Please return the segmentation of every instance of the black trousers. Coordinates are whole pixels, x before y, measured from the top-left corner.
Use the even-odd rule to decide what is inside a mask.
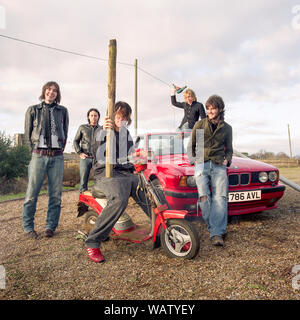
[[[101,177],[96,180],[95,188],[101,190],[105,195],[107,199],[107,204],[97,219],[93,230],[89,234],[85,243],[87,247],[94,248],[98,248],[101,242],[108,237],[113,227],[125,210],[128,204],[129,197],[132,196],[133,198],[150,218],[151,216],[151,208],[150,201],[146,198],[145,194],[138,186],[138,175],[127,172],[118,172],[114,171],[112,178]]]

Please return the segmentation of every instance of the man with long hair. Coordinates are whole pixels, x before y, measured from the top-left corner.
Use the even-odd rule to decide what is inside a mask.
[[[74,148],[76,152],[80,157],[80,185],[79,192],[82,193],[88,189],[88,182],[91,169],[92,168],[93,158],[91,147],[95,132],[99,127],[98,123],[100,118],[100,112],[95,108],[90,108],[87,113],[87,117],[88,123],[81,125],[78,129],[75,137],[73,143]]]
[[[180,108],[184,110],[184,116],[178,128],[178,130],[182,131],[187,130],[189,131],[193,129],[194,124],[200,119],[198,118],[202,119],[206,117],[205,110],[203,104],[197,101],[197,98],[193,90],[189,89],[189,88],[185,90],[184,95],[184,102],[178,102],[176,99],[176,93],[179,88],[180,87],[175,87],[174,92],[171,96],[171,101],[172,105],[178,108]]]
[[[26,195],[23,207],[23,227],[28,237],[35,239],[39,236],[34,228],[34,218],[36,210],[36,203],[46,174],[48,178],[48,187],[49,199],[45,230],[45,237],[52,237],[59,221],[61,206],[62,183],[64,168],[64,162],[63,153],[67,140],[69,120],[68,111],[64,106],[60,105],[61,97],[60,87],[56,82],[50,81],[43,86],[40,98],[41,102],[28,108],[25,117],[25,142],[30,148],[32,152],[32,156],[28,170],[28,183]]]
[[[188,149],[188,153],[191,163],[195,163],[195,172],[194,174],[199,196],[199,202],[203,218],[207,225],[212,244],[218,246],[223,246],[227,223],[228,201],[228,188],[227,167],[231,165],[233,151],[232,144],[232,127],[224,121],[225,106],[223,100],[220,96],[214,95],[207,100],[206,105],[207,118],[203,119],[195,124],[191,135]]]
[[[125,210],[130,196],[136,201],[147,215],[151,216],[151,207],[145,195],[138,186],[138,177],[134,172],[134,168],[133,164],[127,161],[127,156],[135,152],[134,144],[127,127],[131,122],[131,117],[132,109],[126,102],[120,101],[115,104],[114,120],[112,121],[109,117],[105,117],[103,125],[103,129],[99,128],[95,134],[95,138],[92,149],[94,157],[93,170],[95,181],[95,189],[105,194],[107,200],[107,204],[103,209],[96,221],[93,229],[89,234],[85,243],[87,252],[90,259],[95,262],[104,262],[105,260],[100,249],[100,245],[109,235],[113,227]],[[105,172],[106,148],[106,129],[113,129],[112,141],[113,149],[113,174],[111,178],[106,178]]]

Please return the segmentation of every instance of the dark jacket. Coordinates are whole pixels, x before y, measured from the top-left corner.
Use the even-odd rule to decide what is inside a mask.
[[[78,129],[76,135],[74,139],[73,144],[75,150],[77,154],[84,153],[88,155],[91,156],[92,154],[91,146],[94,138],[95,131],[100,127],[99,125],[93,126],[89,124],[82,124]]]
[[[43,110],[43,103],[41,103],[36,105],[30,106],[27,110],[25,117],[25,122],[24,139],[26,144],[32,149],[38,148],[40,135],[42,130],[42,126],[44,122],[42,108]],[[68,133],[69,120],[68,111],[66,107],[56,104],[53,108],[53,112],[57,133],[59,146],[63,150],[66,144]]]
[[[113,131],[112,134],[112,144],[113,148],[112,152],[113,170],[118,171],[133,172],[134,168],[133,164],[127,161],[127,156],[133,152],[134,152],[134,145],[133,140],[128,130],[124,126],[119,132]],[[106,145],[107,131],[101,128],[96,129],[92,145],[93,163],[93,167],[94,177],[96,178],[105,176],[106,149]]]
[[[195,123],[199,120],[199,116],[202,119],[206,117],[206,115],[204,107],[202,103],[195,101],[190,106],[188,103],[184,102],[177,102],[176,97],[175,95],[171,96],[171,103],[176,107],[184,109],[184,116],[179,127],[181,128],[181,127],[184,123],[188,122],[190,130],[191,129],[193,128]]]
[[[217,128],[213,131],[211,123],[207,117],[197,122],[193,128],[189,143],[188,150],[188,155],[191,163],[197,162],[198,163],[203,162],[210,160],[218,164],[222,164],[225,159],[229,160],[228,161],[227,167],[231,165],[233,151],[232,142],[232,127],[224,121],[222,120],[219,122]],[[201,133],[201,131],[198,131],[201,134],[197,134],[197,128],[198,129],[203,129],[204,136]]]

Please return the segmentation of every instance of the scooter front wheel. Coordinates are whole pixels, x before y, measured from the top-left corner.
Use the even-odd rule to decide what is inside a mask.
[[[169,256],[173,258],[175,257],[187,259],[192,259],[198,254],[200,246],[200,241],[198,233],[194,226],[188,221],[180,219],[171,219],[166,222],[168,228],[161,230],[161,244],[164,249]]]

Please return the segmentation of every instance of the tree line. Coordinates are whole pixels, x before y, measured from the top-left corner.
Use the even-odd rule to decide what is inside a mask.
[[[27,171],[28,165],[30,161],[31,156],[29,148],[27,146],[21,145],[13,146],[13,140],[11,137],[0,131],[0,182],[13,180],[27,175]],[[287,160],[291,158],[285,153],[281,152],[276,153],[261,149],[260,151],[252,154],[244,153],[247,156],[253,159],[270,159]],[[300,159],[300,155],[292,158],[295,159]]]
[[[265,149],[261,149],[261,150],[255,153],[248,155],[249,154],[245,154],[252,159],[273,159],[282,160],[286,160],[290,159],[290,155],[289,157],[285,152],[280,152],[276,153],[264,150]],[[292,158],[298,160],[300,159],[300,156],[296,156]]]

